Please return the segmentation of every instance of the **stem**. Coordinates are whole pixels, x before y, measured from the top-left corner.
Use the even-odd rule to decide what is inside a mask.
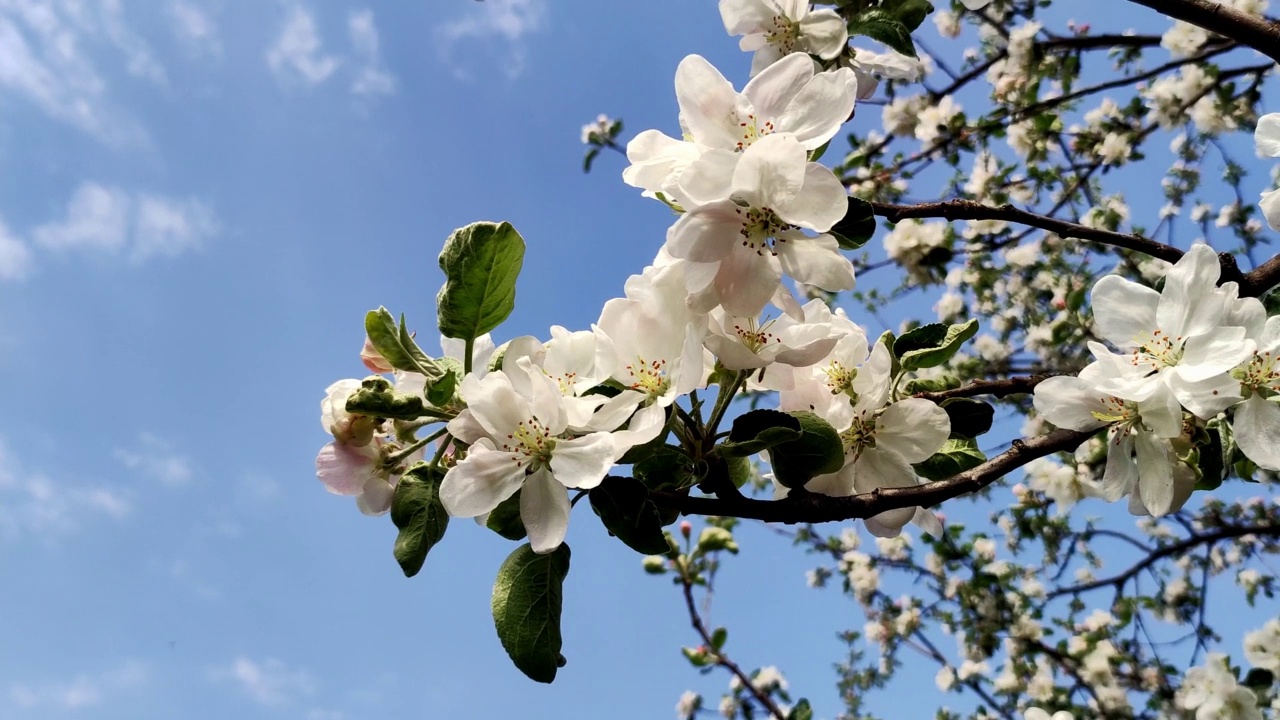
[[[450,435],[446,435],[430,464],[433,468],[438,467],[447,450],[452,443],[454,438]],[[447,434],[447,427],[445,431]]]
[[[727,387],[722,386],[721,392],[717,394],[715,405],[705,430],[704,437],[713,438],[717,432],[718,426],[733,399],[747,375],[741,371],[736,371],[733,380]]]
[[[434,440],[447,433],[447,428],[443,428],[438,431],[420,440],[414,442],[395,454],[388,456],[387,462],[392,465],[397,465],[402,461]]]
[[[464,375],[472,372],[473,365],[474,343],[474,338],[468,338],[465,340],[464,351]]]

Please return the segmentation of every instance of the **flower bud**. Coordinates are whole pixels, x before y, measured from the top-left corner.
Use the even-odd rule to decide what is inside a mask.
[[[681,522],[679,528],[680,528],[680,532],[685,538],[689,538],[691,534],[692,528],[692,523],[686,520]]]
[[[370,340],[366,337],[360,356],[363,364],[371,371],[377,373],[389,373],[394,369],[383,356],[379,353]]]
[[[642,562],[642,566],[645,572],[651,574],[664,574],[666,571],[666,559],[662,556],[654,555],[650,555],[643,558]]]
[[[703,529],[698,542],[698,549],[704,552],[711,552],[725,550],[735,554],[739,551],[739,547],[735,541],[731,532],[725,529],[717,527],[709,527]]]

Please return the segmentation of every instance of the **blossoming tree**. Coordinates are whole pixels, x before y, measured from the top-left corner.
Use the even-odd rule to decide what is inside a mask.
[[[1213,583],[1240,605],[1266,604],[1278,588],[1268,557],[1280,552],[1280,506],[1247,489],[1280,471],[1280,256],[1267,251],[1280,228],[1280,174],[1252,158],[1280,158],[1280,113],[1269,80],[1280,60],[1280,23],[1266,15],[1266,0],[1132,0],[1157,34],[1063,20],[1064,0],[839,0],[718,0],[724,27],[752,57],[750,76],[735,83],[696,53],[675,68],[679,137],[654,128],[625,139],[621,123],[604,116],[583,129],[587,170],[609,150],[626,156],[621,178],[674,217],[669,232],[588,330],[551,326],[548,337],[502,337],[526,246],[511,224],[482,222],[459,229],[443,243],[436,325],[377,309],[365,317],[362,361],[372,376],[334,382],[322,402],[322,427],[333,437],[316,458],[319,480],[369,515],[388,513],[399,532],[393,556],[412,577],[458,517],[519,544],[498,570],[491,606],[499,640],[517,667],[535,681],[552,682],[562,666],[561,584],[569,570],[568,522],[597,522],[643,558],[643,570],[675,579],[696,638],[683,654],[694,667],[726,671],[730,688],[714,702],[693,691],[678,699],[677,716],[813,718],[778,668],[745,666],[730,657],[727,629],[708,627],[697,600],[738,545],[733,530],[743,521],[768,523],[816,557],[809,584],[839,588],[863,609],[865,625],[842,632],[850,653],[840,664],[842,718],[870,718],[864,700],[901,672],[917,678],[926,663],[940,693],[965,695],[965,710],[938,709],[937,718],[1264,718],[1280,713],[1280,616],[1245,633],[1242,656],[1231,656],[1206,595]],[[1123,500],[1137,525],[1085,515],[1090,504]],[[949,507],[987,508],[991,523],[969,526],[946,517]],[[883,129],[840,136],[850,119],[879,113]],[[418,341],[439,331],[439,355]]]

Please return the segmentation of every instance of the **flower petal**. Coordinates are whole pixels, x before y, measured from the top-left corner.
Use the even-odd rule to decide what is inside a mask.
[[[739,139],[740,134],[736,119],[736,111],[739,100],[738,94],[721,73],[704,58],[698,55],[689,55],[682,60],[677,69],[675,80],[675,88],[682,120],[695,141],[705,146],[732,149]]]
[[[902,456],[890,450],[874,447],[865,449],[855,462],[855,488],[858,493],[867,493],[879,488],[905,488],[919,485],[914,471]],[[891,531],[895,529],[899,531],[915,516],[915,507],[909,507],[886,511],[873,516],[875,522]]]
[[[1243,453],[1258,466],[1269,470],[1280,471],[1280,406],[1255,394],[1235,408],[1232,426],[1237,444]]]
[[[1152,516],[1159,517],[1169,513],[1172,508],[1174,497],[1174,466],[1177,460],[1168,441],[1156,438],[1152,433],[1136,433],[1135,444],[1139,477],[1138,487],[1140,500]]]
[[[597,432],[569,440],[558,440],[552,452],[550,463],[551,470],[557,480],[566,487],[572,488],[589,489],[598,485],[611,468],[618,456],[617,448],[610,434],[603,432]]]
[[[742,94],[751,104],[757,121],[780,120],[783,113],[797,98],[815,77],[814,62],[804,54],[792,54],[773,64],[751,79],[743,89]],[[775,127],[781,131],[792,132],[803,144],[804,140],[793,127],[775,121]]]
[[[1133,450],[1134,442],[1132,434],[1119,435],[1114,429],[1108,435],[1107,455],[1103,478],[1103,497],[1110,502],[1114,502],[1130,492],[1138,481],[1138,467],[1133,459]]]
[[[733,177],[741,155],[724,149],[715,148],[708,150],[684,169],[679,178],[679,188],[689,201],[702,205],[728,199],[731,193]]]
[[[1078,431],[1087,431],[1096,430],[1106,423],[1093,414],[1108,410],[1102,399],[1102,393],[1096,390],[1087,382],[1077,377],[1060,376],[1049,378],[1038,384],[1034,390],[1033,402],[1036,411],[1055,426]]]
[[[781,281],[781,268],[778,259],[770,253],[759,254],[751,249],[738,246],[721,260],[714,283],[721,302],[726,311],[732,315],[752,317],[758,315],[769,302]]]
[[[775,246],[783,271],[795,280],[833,292],[852,290],[855,285],[854,269],[849,259],[840,253],[838,243],[832,236],[825,234],[811,238],[797,232],[789,233],[776,241]]]
[[[1091,295],[1095,326],[1100,336],[1121,348],[1133,347],[1138,338],[1156,329],[1156,310],[1162,296],[1155,290],[1115,275],[1109,275],[1099,280],[1094,286]]]
[[[1192,246],[1165,275],[1165,282],[1157,309],[1157,327],[1171,336],[1187,338],[1207,331],[1220,324],[1226,309],[1224,296],[1216,291],[1216,285],[1221,273],[1221,267],[1216,253],[1207,245],[1198,242]]]
[[[520,499],[520,514],[532,549],[535,553],[544,554],[552,552],[562,544],[566,535],[571,505],[565,487],[556,481],[545,468],[531,474],[525,482]]]
[[[473,447],[468,455],[455,466],[447,471],[440,488],[440,499],[449,515],[455,517],[471,517],[492,511],[498,505],[519,490],[525,478],[525,467],[517,463],[523,460],[523,456],[496,450],[478,451]]]
[[[807,158],[805,151],[796,139],[784,134],[773,134],[760,139],[743,151],[734,172],[732,184],[732,197],[742,199],[754,208],[780,208],[800,193],[806,182]]]
[[[799,22],[800,37],[804,42],[807,52],[817,55],[825,60],[831,60],[841,53],[848,41],[848,30],[840,16],[833,9],[819,9],[811,12]]]
[[[723,260],[742,240],[743,222],[739,208],[732,202],[724,201],[695,208],[685,213],[669,230],[665,247],[673,257],[697,263],[708,263]]]
[[[934,454],[946,441],[951,431],[949,416],[944,409],[933,402],[918,398],[907,398],[890,405],[876,420],[875,442],[877,447],[896,452],[908,463],[921,462]]]
[[[1280,158],[1280,113],[1270,113],[1259,118],[1254,135],[1257,151],[1262,155],[1275,158]]]
[[[818,232],[824,233],[843,218],[847,210],[847,192],[831,170],[820,164],[810,162],[805,165],[803,185],[796,194],[788,198],[780,198],[771,205],[780,217],[786,222]]]

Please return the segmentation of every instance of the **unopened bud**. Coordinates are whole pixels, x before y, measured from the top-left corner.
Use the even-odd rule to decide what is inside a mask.
[[[692,523],[686,520],[681,522],[679,528],[680,526],[681,535],[688,539],[691,535],[692,529]]]
[[[379,353],[370,340],[366,337],[360,356],[363,364],[371,371],[377,373],[386,373],[390,372],[394,369],[383,356]]]
[[[651,574],[662,574],[666,572],[667,568],[666,560],[663,556],[653,555],[644,557],[642,561],[642,566],[645,572]]]

